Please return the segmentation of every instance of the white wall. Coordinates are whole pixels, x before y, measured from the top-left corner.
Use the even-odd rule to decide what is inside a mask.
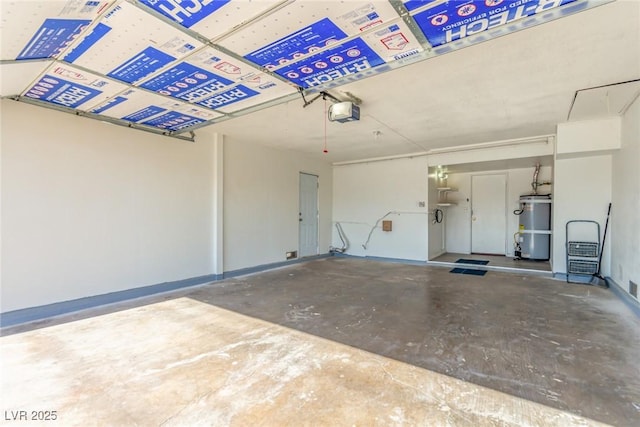
[[[557,126],[557,142],[556,146],[557,154],[576,153],[595,152],[607,150],[620,149],[621,118],[616,116],[601,119],[562,123]]]
[[[552,237],[553,243],[553,258],[552,267],[554,273],[566,273],[566,223],[570,220],[594,220],[600,224],[600,234],[603,235],[608,205],[611,200],[612,176],[612,158],[611,154],[579,157],[559,158],[555,159],[554,176],[554,202],[553,211],[554,233]],[[572,240],[579,240],[596,241],[597,236],[586,227],[576,226],[572,235]],[[604,250],[601,271],[602,275],[609,275],[609,254],[608,243]]]
[[[603,239],[608,204],[612,202],[613,156],[620,156],[622,124],[621,117],[606,118],[558,124],[557,149],[554,168],[555,196],[553,250],[553,271],[557,273],[566,273],[566,222],[572,220],[596,220],[600,226],[600,239]],[[573,224],[570,240],[598,241],[592,228],[585,224]],[[608,238],[602,253],[601,275],[608,276],[611,272],[611,239]],[[625,132],[633,132],[632,126],[627,122]],[[626,174],[632,174],[633,167],[626,165]],[[631,164],[638,165],[636,159]],[[629,154],[633,156],[633,148]]]
[[[428,254],[427,230],[429,219],[426,207],[419,207],[418,202],[427,200],[428,169],[425,157],[418,157],[334,167],[334,197],[333,220],[340,222],[350,242],[349,254],[359,256],[369,256],[426,261]],[[393,231],[383,233],[380,222],[376,227],[376,221],[391,211],[397,212],[385,218],[392,221]],[[333,245],[340,246],[341,242],[334,232]],[[366,250],[362,246],[367,240],[369,233],[373,230]]]
[[[532,193],[531,184],[535,168],[533,164],[532,167],[503,170],[449,174],[448,183],[451,187],[456,187],[458,191],[449,195],[450,199],[455,200],[457,205],[446,208],[446,252],[469,254],[471,250],[471,181],[473,175],[505,173],[507,177],[507,202],[505,215],[507,221],[506,240],[507,256],[513,256],[514,252],[513,234],[518,231],[519,218],[512,212],[520,208],[519,201],[520,195]],[[538,182],[551,181],[552,173],[552,167],[541,167],[538,178]],[[553,186],[543,186],[538,189],[538,194],[548,194],[553,192]]]
[[[612,209],[610,229],[611,247],[611,276],[623,289],[628,290],[629,279],[640,285],[640,100],[636,99],[631,108],[627,111],[622,120],[622,145],[621,150],[613,155]]]
[[[225,135],[224,172],[224,270],[227,272],[250,267],[284,261],[286,251],[298,251],[299,173],[303,172],[319,176],[319,253],[327,253],[331,244],[332,180],[332,169],[329,163],[307,157],[299,153],[269,148],[245,141],[240,141]]]
[[[215,179],[214,160],[214,144],[210,135],[199,136],[196,144],[145,133],[3,99],[1,139],[2,161],[1,205],[2,261],[2,312],[150,285],[211,274],[213,266],[212,191]]]
[[[428,202],[427,204],[429,213],[428,220],[428,259],[431,260],[446,252],[445,247],[445,221],[446,207],[438,206],[439,196],[438,187],[442,187],[446,186],[446,181],[436,177],[435,168],[431,168],[428,181]],[[435,217],[435,209],[443,210],[442,222],[436,224]]]
[[[455,149],[436,154],[430,154],[428,160],[429,166],[469,164],[483,162],[492,162],[500,160],[506,160],[550,156],[554,154],[555,140],[554,136],[545,136],[541,137],[535,137],[518,140],[504,141],[495,141],[477,145],[465,146],[465,150]]]

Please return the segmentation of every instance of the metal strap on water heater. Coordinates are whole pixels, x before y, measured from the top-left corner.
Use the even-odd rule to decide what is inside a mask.
[[[520,201],[521,204],[525,204],[544,203],[552,203],[552,200],[550,199],[544,199],[542,200],[530,200]]]

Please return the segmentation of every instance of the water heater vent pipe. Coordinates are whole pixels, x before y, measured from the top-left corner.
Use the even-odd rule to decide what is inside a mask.
[[[538,162],[535,167],[535,170],[533,175],[533,179],[531,184],[533,191],[533,195],[537,195],[538,193],[538,187],[544,185],[551,185],[551,181],[538,182],[538,178],[541,166]]]
[[[532,184],[531,183],[533,190],[534,194],[537,194],[538,181],[538,177],[540,169],[540,165],[538,162],[535,167]]]

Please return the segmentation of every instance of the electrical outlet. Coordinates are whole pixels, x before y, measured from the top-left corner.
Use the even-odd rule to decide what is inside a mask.
[[[425,207],[425,201],[418,201],[418,207]]]
[[[629,281],[629,291],[631,295],[637,299],[637,288],[638,288],[637,284],[630,280]]]
[[[289,251],[291,252],[286,252],[286,260],[293,259],[297,258],[297,251]]]

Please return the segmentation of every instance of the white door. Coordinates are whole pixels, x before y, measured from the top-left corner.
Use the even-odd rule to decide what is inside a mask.
[[[314,175],[304,173],[300,173],[299,204],[299,257],[318,255],[318,177]]]
[[[506,255],[506,175],[502,174],[490,175],[472,175],[471,203],[472,207],[471,240],[471,253]]]

